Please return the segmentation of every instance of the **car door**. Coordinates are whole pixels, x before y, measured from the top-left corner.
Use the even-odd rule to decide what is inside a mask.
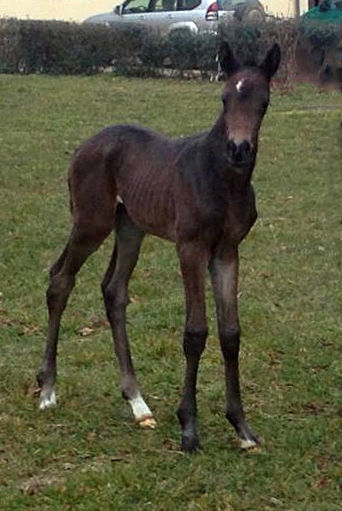
[[[177,0],[150,0],[148,12],[145,16],[145,20],[146,26],[153,28],[157,30],[162,34],[168,32],[168,28],[173,18],[174,18],[177,4]]]
[[[141,24],[145,23],[145,17],[148,12],[150,0],[128,0],[124,2],[120,16],[122,22],[128,23]]]
[[[207,23],[205,19],[206,8],[201,5],[201,0],[177,0],[177,7],[175,11],[170,19],[169,27],[169,31],[177,29],[187,29],[193,32],[197,32],[206,28]]]

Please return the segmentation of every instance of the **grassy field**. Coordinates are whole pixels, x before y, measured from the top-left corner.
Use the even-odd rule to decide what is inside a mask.
[[[43,347],[46,320],[45,295],[48,268],[63,249],[70,223],[65,175],[68,161],[78,142],[109,123],[135,122],[171,135],[185,135],[210,126],[220,109],[220,85],[211,83],[114,79],[110,75],[92,78],[0,77],[0,82],[0,414],[0,508],[4,511],[31,509],[42,511],[146,511],[341,511],[342,450],[341,427],[342,410],[341,393],[342,372],[341,339],[342,327],[341,242],[342,196],[340,138],[342,95],[301,86],[285,94],[276,91],[262,129],[258,163],[254,176],[260,219],[241,248],[240,313],[243,332],[241,362],[243,392],[247,416],[263,443],[260,453],[242,453],[223,415],[223,368],[216,335],[213,302],[208,292],[210,335],[200,370],[198,387],[199,429],[204,451],[192,457],[179,452],[179,428],[174,412],[178,403],[183,373],[182,347],[183,307],[182,287],[173,246],[148,237],[132,280],[129,325],[133,354],[144,395],[159,422],[156,431],[142,431],[134,424],[129,410],[120,395],[109,330],[105,321],[99,285],[113,246],[109,239],[82,269],[64,318],[59,353],[58,408],[40,414],[32,390]]]

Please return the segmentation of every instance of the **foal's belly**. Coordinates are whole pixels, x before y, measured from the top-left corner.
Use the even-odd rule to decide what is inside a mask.
[[[162,171],[157,174],[149,173],[140,173],[130,179],[121,179],[118,183],[118,190],[117,192],[129,215],[132,220],[142,231],[171,241],[175,241],[175,222],[174,199],[173,191],[168,174]]]

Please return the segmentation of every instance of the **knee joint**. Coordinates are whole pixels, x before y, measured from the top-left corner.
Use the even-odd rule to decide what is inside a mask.
[[[105,305],[107,310],[114,310],[124,308],[128,305],[129,301],[127,292],[119,293],[117,289],[113,289],[108,287],[102,288]]]
[[[200,356],[204,350],[207,336],[209,331],[205,328],[196,330],[192,329],[186,329],[184,333],[183,346],[185,355],[195,355]]]
[[[50,283],[46,292],[46,297],[48,305],[52,305],[57,302],[65,300],[65,297],[69,294],[73,287],[75,283],[75,278],[72,276],[59,277],[58,275],[51,278]]]
[[[221,348],[224,358],[232,357],[233,356],[237,356],[239,352],[240,340],[240,329],[233,330],[224,332],[220,332],[220,342]]]

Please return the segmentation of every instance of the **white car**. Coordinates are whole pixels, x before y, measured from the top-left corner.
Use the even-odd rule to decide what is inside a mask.
[[[235,18],[242,20],[262,21],[265,17],[265,13],[262,4],[257,0],[176,0],[126,0],[124,3],[118,6],[111,12],[93,16],[85,20],[85,23],[98,23],[110,26],[118,24],[122,25],[127,23],[140,24],[156,29],[161,33],[168,33],[174,30],[181,29],[187,29],[194,33],[206,31],[216,31],[218,21],[223,18]]]

